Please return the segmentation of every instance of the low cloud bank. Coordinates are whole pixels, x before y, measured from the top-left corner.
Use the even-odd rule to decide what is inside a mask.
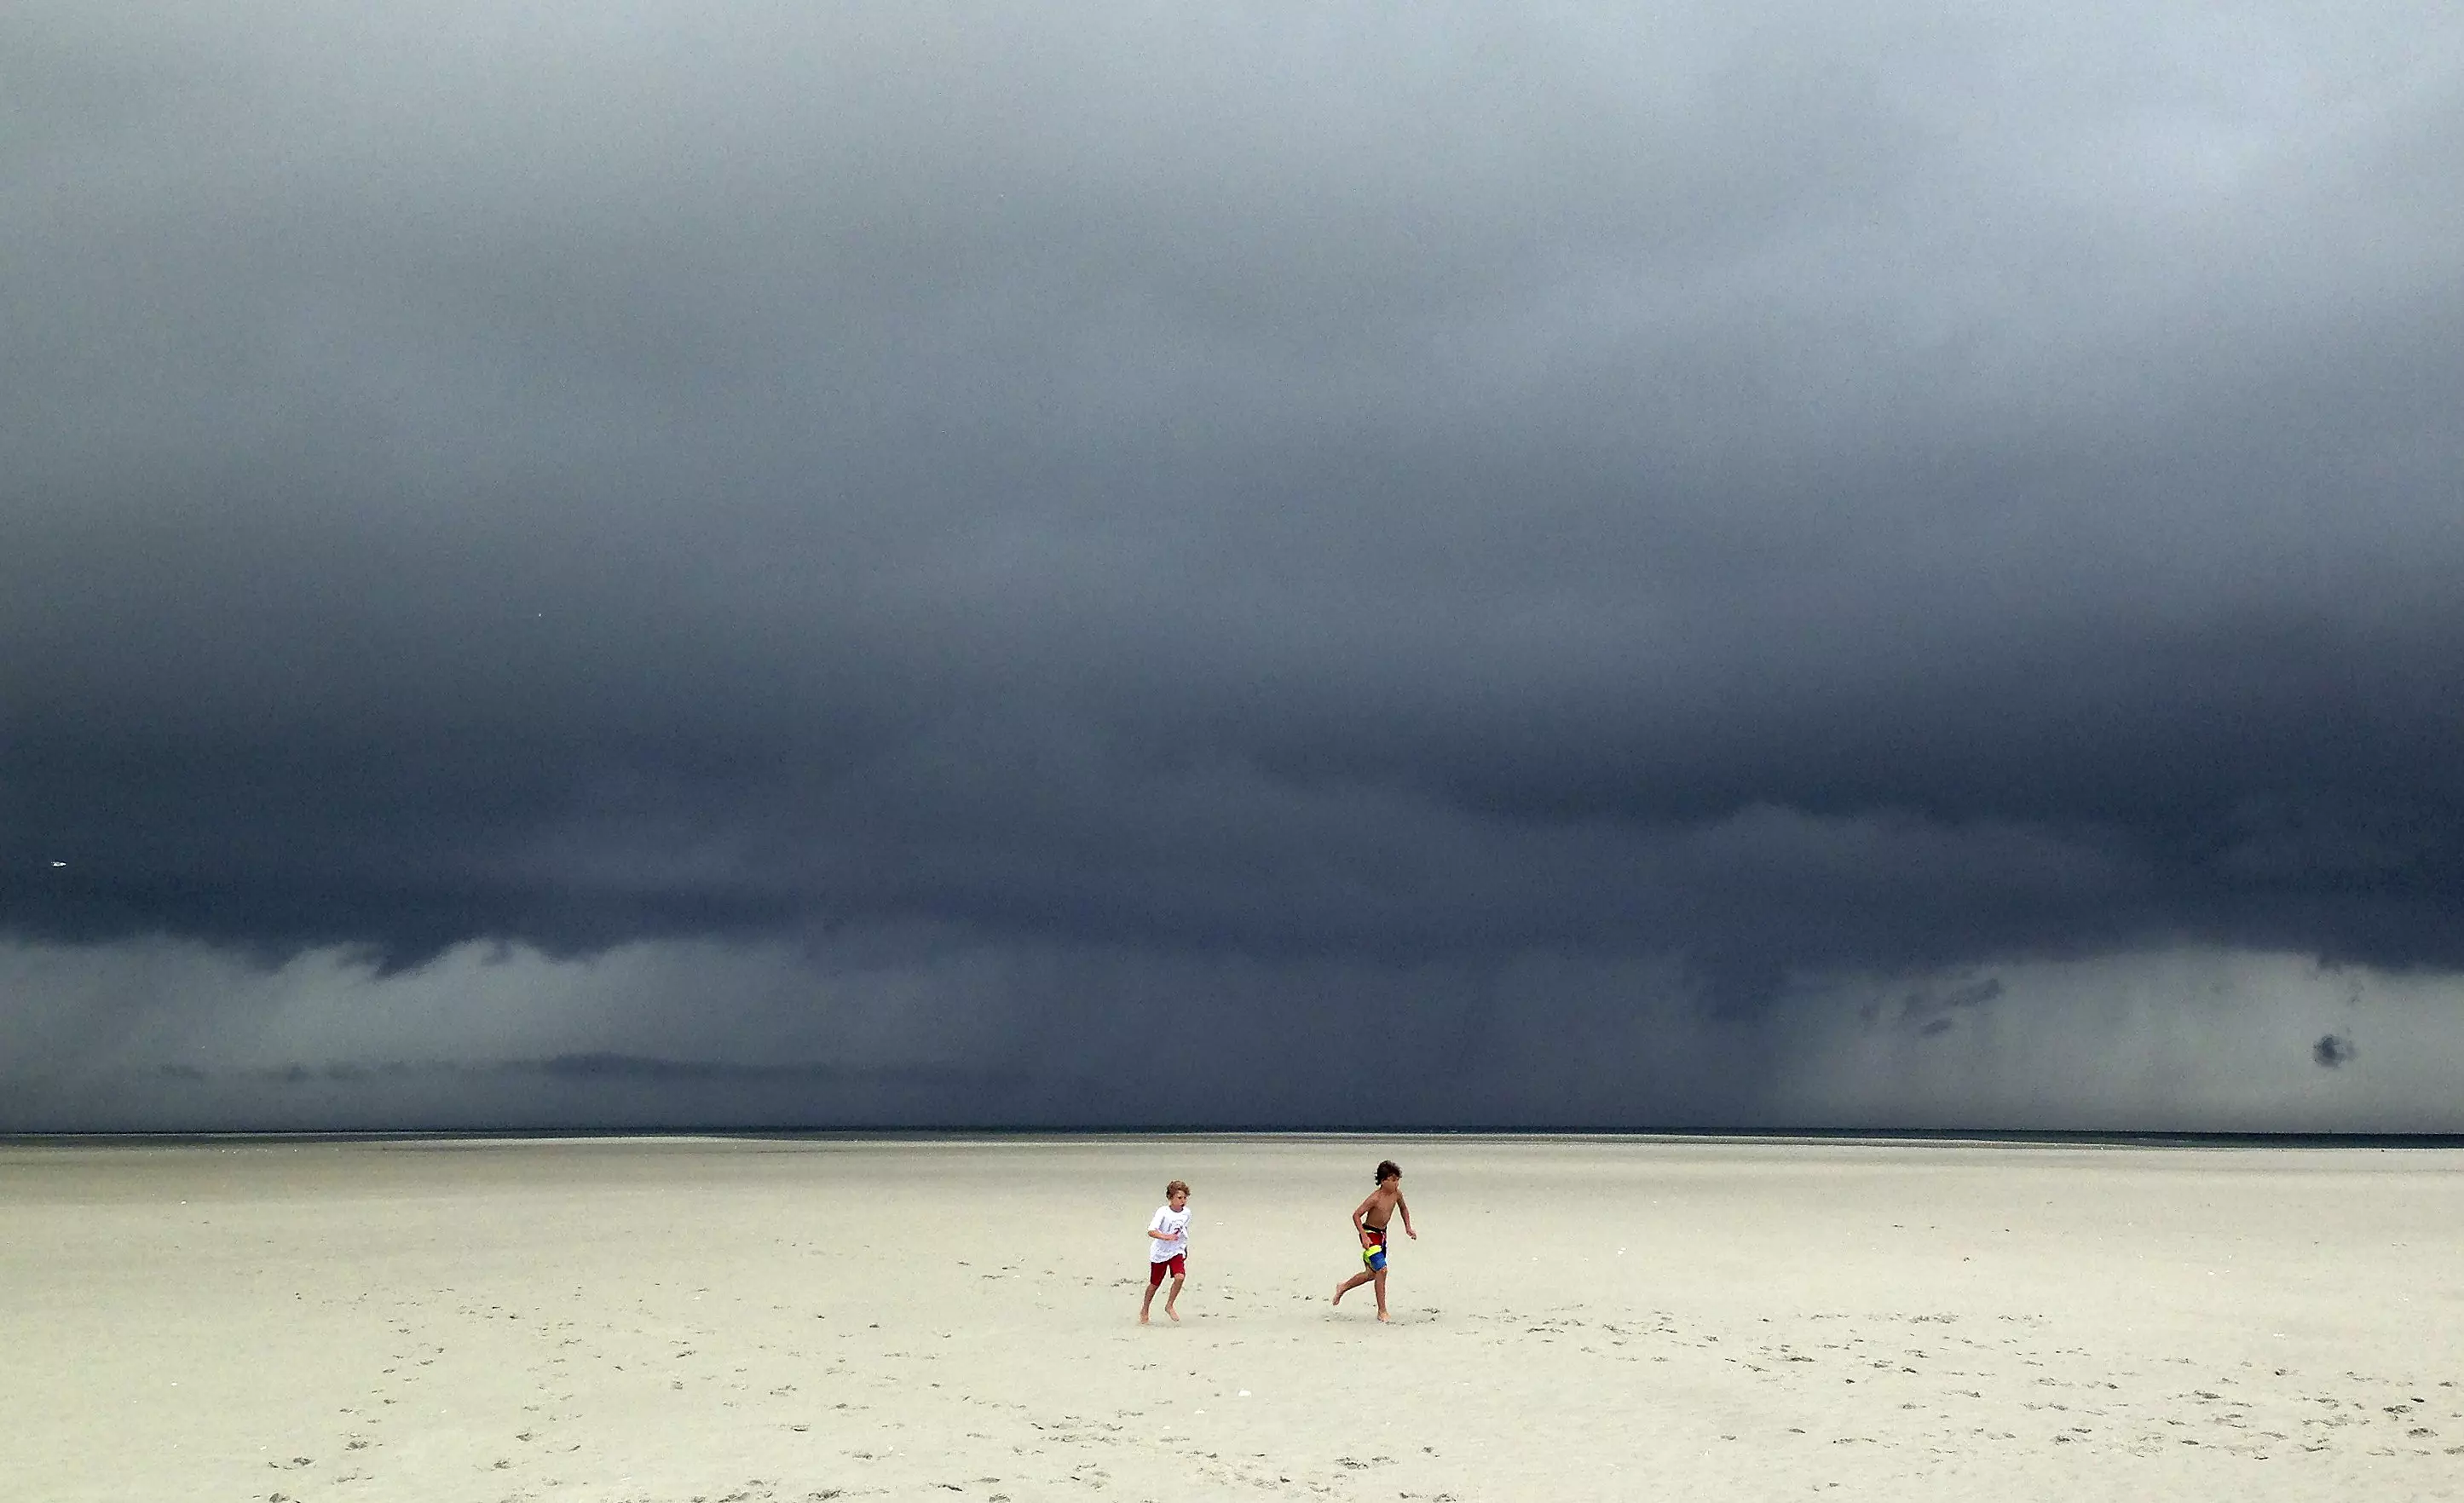
[[[803,947],[637,944],[583,960],[465,946],[407,972],[330,949],[267,968],[195,946],[162,943],[92,949],[19,944],[0,948],[0,1130],[118,1130],[997,1125],[1781,1127],[2431,1132],[2464,1131],[2464,1113],[2442,1063],[2464,1050],[2464,976],[2322,967],[2296,956],[2193,948],[1918,973],[1791,976],[1757,1009],[1725,1008],[1683,965],[1529,953],[1488,967],[1238,960],[1095,948],[1035,948],[957,932],[888,931]],[[79,988],[112,997],[110,1009],[77,1007]]]

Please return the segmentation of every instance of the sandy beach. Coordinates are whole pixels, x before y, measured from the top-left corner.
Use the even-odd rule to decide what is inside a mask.
[[[961,1142],[653,1140],[0,1145],[0,1287],[7,1290],[0,1490],[9,1499],[627,1500],[1309,1496],[1343,1499],[1704,1498],[2444,1498],[2464,1492],[2464,1155],[2447,1151],[1441,1139],[1201,1138]],[[1400,1159],[1420,1236],[1394,1253],[1394,1325],[1378,1327],[1367,1290],[1330,1309],[1331,1287],[1357,1265],[1344,1221],[1381,1154]],[[1171,1176],[1195,1184],[1190,1281],[1177,1323],[1135,1324],[1146,1221]]]

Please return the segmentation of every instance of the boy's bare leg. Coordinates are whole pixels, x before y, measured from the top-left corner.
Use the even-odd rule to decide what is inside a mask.
[[[1381,1321],[1389,1321],[1390,1318],[1387,1303],[1387,1274],[1385,1270],[1378,1270],[1373,1274],[1377,1310],[1377,1318]]]
[[[1150,1309],[1157,1286],[1152,1281],[1147,1288],[1141,1303],[1138,1318],[1139,1323],[1150,1323]]]
[[[1185,1277],[1174,1277],[1166,1301],[1166,1315],[1177,1322],[1178,1318],[1175,1306],[1178,1296],[1185,1281]]]
[[[1372,1280],[1374,1275],[1365,1271],[1337,1285],[1331,1303],[1338,1305],[1343,1295]]]

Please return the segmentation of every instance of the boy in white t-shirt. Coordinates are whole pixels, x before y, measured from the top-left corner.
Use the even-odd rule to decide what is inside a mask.
[[[1190,1212],[1187,1208],[1191,1187],[1177,1178],[1166,1186],[1166,1203],[1155,1213],[1148,1228],[1150,1259],[1149,1280],[1138,1317],[1140,1323],[1149,1323],[1149,1311],[1156,1289],[1169,1272],[1172,1281],[1165,1307],[1168,1318],[1178,1320],[1175,1305],[1185,1281]]]

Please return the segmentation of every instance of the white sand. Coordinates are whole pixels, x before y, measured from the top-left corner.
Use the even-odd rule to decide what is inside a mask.
[[[2431,1151],[2065,1148],[1689,1143],[1196,1139],[930,1144],[653,1142],[0,1147],[0,1495],[10,1499],[785,1499],[888,1497],[1776,1498],[2362,1498],[2464,1497],[2464,1155]],[[1331,1312],[1327,1295],[1357,1264],[1344,1221],[1381,1152],[1402,1159],[1421,1237],[1395,1252],[1395,1326],[1377,1328],[1366,1289]],[[1134,1324],[1146,1221],[1170,1175],[1196,1183],[1192,1279],[1179,1326]]]

